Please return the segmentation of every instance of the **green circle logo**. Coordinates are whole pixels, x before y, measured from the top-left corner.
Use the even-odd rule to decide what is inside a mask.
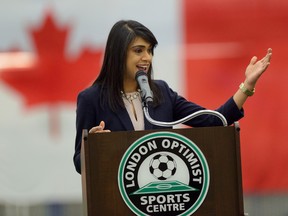
[[[123,156],[119,166],[118,177],[118,184],[121,195],[126,204],[136,215],[143,216],[175,216],[173,215],[187,216],[193,214],[201,205],[205,199],[209,188],[210,177],[208,164],[203,154],[197,146],[189,139],[176,133],[168,132],[156,132],[144,136],[135,141],[127,150]]]

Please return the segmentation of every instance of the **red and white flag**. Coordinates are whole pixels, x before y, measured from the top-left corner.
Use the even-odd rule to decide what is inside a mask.
[[[258,83],[255,95],[245,103],[245,118],[240,121],[243,181],[245,192],[266,192],[288,190],[288,176],[283,165],[288,163],[285,130],[286,121],[288,115],[285,111],[287,100],[285,84],[287,79],[285,59],[288,32],[286,25],[288,18],[287,12],[288,6],[285,0],[275,2],[274,0],[260,1],[237,0],[233,1],[165,0],[139,2],[130,0],[118,1],[109,1],[91,0],[83,2],[72,1],[41,3],[27,7],[26,2],[18,1],[1,3],[0,14],[0,129],[1,138],[0,149],[2,153],[0,159],[0,198],[9,201],[81,199],[81,179],[74,169],[72,158],[74,151],[76,98],[79,91],[89,86],[98,74],[107,36],[113,24],[120,19],[133,19],[142,23],[152,30],[158,40],[159,44],[155,51],[154,64],[154,78],[166,80],[172,88],[192,101],[211,109],[215,109],[233,95],[244,78],[244,71],[253,55],[263,57],[270,46],[273,50],[273,59],[270,67]]]

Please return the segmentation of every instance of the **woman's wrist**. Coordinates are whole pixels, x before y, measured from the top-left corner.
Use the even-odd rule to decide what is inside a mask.
[[[239,90],[240,88],[241,92],[248,96],[252,96],[255,92],[255,88],[253,87],[256,85],[252,85],[246,84],[248,82],[243,82],[239,85]]]

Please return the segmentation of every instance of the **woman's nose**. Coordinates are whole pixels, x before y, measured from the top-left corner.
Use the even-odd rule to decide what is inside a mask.
[[[146,51],[146,53],[145,51],[142,57],[142,60],[150,61],[152,58],[152,54],[150,52]]]

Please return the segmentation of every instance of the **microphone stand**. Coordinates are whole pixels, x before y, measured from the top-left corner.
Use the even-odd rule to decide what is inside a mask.
[[[144,114],[146,118],[151,124],[159,126],[170,127],[185,122],[201,115],[207,114],[216,116],[217,117],[222,121],[223,126],[228,126],[227,121],[225,117],[220,113],[216,111],[208,110],[201,110],[193,113],[179,120],[172,122],[165,122],[157,121],[151,118],[149,114],[148,107],[148,103],[153,101],[153,97],[149,86],[148,77],[146,73],[141,70],[136,72],[135,78],[137,82],[140,87],[141,91],[142,106]]]
[[[170,122],[164,122],[155,120],[151,118],[148,110],[148,106],[146,102],[143,102],[143,111],[146,118],[150,123],[154,125],[168,127],[175,126],[175,125],[183,123],[194,118],[204,114],[213,115],[219,118],[222,122],[223,126],[228,126],[226,118],[220,113],[216,111],[212,110],[200,110],[193,113],[183,118],[176,121]]]

